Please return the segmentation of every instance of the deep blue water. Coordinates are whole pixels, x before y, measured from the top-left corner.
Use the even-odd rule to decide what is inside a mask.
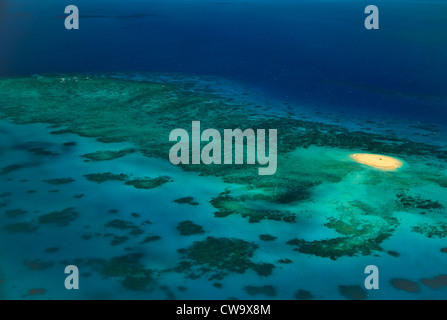
[[[0,76],[54,72],[68,72],[137,71],[209,74],[228,77],[260,88],[270,95],[288,101],[355,113],[383,112],[391,117],[407,117],[445,122],[447,118],[447,62],[447,1],[415,1],[301,1],[295,0],[269,1],[263,0],[229,1],[175,0],[153,1],[149,0],[111,1],[63,1],[3,0],[0,9]],[[80,30],[69,31],[64,28],[64,7],[70,4],[78,5],[81,15]],[[368,31],[364,27],[364,8],[369,4],[376,4],[380,10],[380,29]]]

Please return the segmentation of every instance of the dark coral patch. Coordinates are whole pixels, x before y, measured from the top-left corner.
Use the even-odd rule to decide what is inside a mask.
[[[15,218],[21,216],[22,216],[28,213],[28,212],[22,209],[10,209],[12,210],[8,210],[4,213],[10,218]]]
[[[48,291],[44,288],[33,288],[28,291],[27,296],[31,296],[42,295],[46,293]]]
[[[7,166],[0,169],[0,175],[6,175],[14,171],[16,171],[24,167],[22,166],[24,165],[15,164],[13,165]]]
[[[62,185],[71,183],[75,181],[74,179],[70,178],[57,178],[53,179],[45,180],[43,182],[50,184],[57,185]]]
[[[177,229],[180,233],[182,235],[186,236],[200,234],[206,233],[205,232],[202,226],[195,224],[191,221],[183,221],[177,225]]]
[[[272,210],[258,209],[254,209],[247,207],[242,199],[238,199],[234,197],[229,195],[228,192],[224,192],[217,197],[212,199],[210,202],[218,211],[214,213],[216,217],[225,217],[232,214],[239,214],[243,217],[249,218],[249,223],[255,223],[259,222],[264,219],[293,223],[297,220],[295,214],[286,211]]]
[[[29,259],[24,261],[25,265],[26,265],[33,270],[37,270],[40,271],[48,269],[52,267],[53,267],[54,263],[53,261],[41,261],[40,259],[36,259],[32,260]]]
[[[98,183],[98,184],[103,183],[109,181],[126,181],[128,178],[128,176],[124,174],[113,174],[109,172],[108,173],[94,174],[88,174],[84,176],[90,181]]]
[[[5,226],[5,228],[8,232],[13,233],[33,233],[37,231],[39,227],[37,226],[32,222],[19,222],[21,223],[10,224]]]
[[[300,290],[297,291],[294,296],[296,300],[311,300],[315,298],[313,294],[309,291],[300,289]]]
[[[58,247],[52,247],[45,249],[45,252],[48,253],[54,253],[59,252],[60,248]]]
[[[430,279],[421,279],[421,282],[430,287],[436,290],[439,290],[443,288],[443,287],[447,287],[447,275],[440,275]]]
[[[160,176],[162,177],[154,178],[142,178],[138,179],[130,180],[125,183],[127,185],[131,185],[138,189],[152,189],[160,186],[166,183],[171,182],[172,182],[171,178],[166,176]]]
[[[140,243],[143,244],[148,243],[160,240],[162,238],[159,236],[148,236]]]
[[[273,241],[277,239],[277,237],[270,235],[266,234],[262,234],[258,237],[260,237],[260,240],[265,241]]]
[[[443,238],[447,237],[447,223],[439,222],[438,223],[432,224],[422,224],[412,227],[412,231],[417,233],[422,234],[429,238]]]
[[[267,297],[274,298],[277,294],[277,292],[275,287],[271,285],[266,285],[264,286],[246,286],[245,285],[244,290],[248,295],[252,296],[263,295]]]
[[[183,197],[185,198],[180,198],[173,201],[180,204],[189,204],[195,206],[199,205],[199,203],[195,201],[193,197]]]
[[[400,255],[398,252],[394,251],[387,251],[387,253],[391,256],[395,257],[399,257]]]
[[[357,285],[353,285],[345,286],[341,285],[340,287],[339,285],[339,290],[340,294],[348,299],[353,300],[362,300],[366,299],[367,295],[367,293],[361,286]]]
[[[127,242],[128,238],[127,236],[117,236],[115,235],[110,243],[111,246],[117,246],[122,244],[126,242]]]
[[[38,148],[32,148],[28,150],[37,156],[55,156],[59,154],[51,151],[45,150],[47,149],[36,147]]]
[[[410,293],[419,293],[420,291],[420,287],[418,283],[407,279],[395,278],[397,279],[392,279],[390,282],[393,287],[399,290],[401,290]]]
[[[78,218],[79,214],[75,209],[76,208],[67,208],[63,210],[58,212],[52,212],[48,214],[40,216],[38,219],[40,224],[53,224],[59,226],[67,226]]]
[[[96,151],[95,153],[91,153],[83,155],[82,157],[84,157],[94,161],[105,161],[117,159],[125,156],[134,152],[135,152],[135,149],[128,148],[130,149],[125,149],[117,151]]]
[[[250,268],[260,275],[266,276],[270,275],[274,266],[267,263],[254,263],[251,259],[257,247],[255,244],[247,242],[241,239],[209,237],[202,241],[197,241],[188,248],[178,250],[182,255],[182,260],[175,270],[179,272],[184,272],[191,278],[197,278],[206,273],[212,272],[215,275],[210,278],[220,279],[229,273],[243,273]]]
[[[344,213],[337,218],[329,217],[325,226],[334,230],[343,236],[322,240],[308,241],[301,239],[292,239],[286,243],[297,247],[294,250],[302,253],[325,257],[335,260],[344,256],[371,255],[376,251],[382,251],[380,244],[391,236],[397,223],[396,219],[392,217],[383,217],[371,213],[368,215],[357,215],[350,213]]]
[[[293,261],[287,258],[283,259],[281,259],[277,261],[278,263],[285,264],[289,264],[293,262]]]
[[[6,198],[11,196],[13,194],[10,192],[5,192],[0,194],[0,198]]]
[[[117,229],[122,230],[128,230],[130,234],[134,236],[138,236],[144,233],[144,231],[133,223],[129,221],[127,221],[120,219],[116,219],[109,222],[105,225],[105,227]]]
[[[403,192],[399,192],[396,196],[398,205],[404,209],[413,209],[434,210],[438,210],[446,208],[443,204],[435,200],[425,199],[418,195],[416,196],[412,196],[408,195]]]
[[[122,286],[128,290],[137,291],[146,291],[150,285],[155,283],[154,271],[146,267],[140,261],[143,255],[139,254],[129,254],[122,256],[116,257],[106,261],[96,261],[95,264],[101,268],[101,274],[106,278],[116,278],[120,279]]]

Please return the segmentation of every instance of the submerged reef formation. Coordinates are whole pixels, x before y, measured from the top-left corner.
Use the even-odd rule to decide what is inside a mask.
[[[266,285],[264,286],[259,286],[261,287],[255,286],[248,286],[244,287],[244,291],[246,291],[248,295],[252,296],[263,295],[267,297],[273,298],[277,295],[277,291],[275,287],[271,285]]]
[[[361,286],[355,285],[349,285],[345,286],[341,285],[339,288],[340,294],[348,299],[353,300],[362,300],[366,299],[367,295],[367,293]]]
[[[166,183],[171,182],[172,182],[172,178],[165,176],[160,176],[162,177],[152,178],[141,178],[137,179],[129,180],[124,184],[129,185],[131,185],[138,189],[152,189],[160,186]]]
[[[21,222],[19,223],[9,224],[5,226],[5,228],[8,232],[15,233],[32,233],[37,231],[39,227],[32,222]]]
[[[297,291],[294,296],[296,300],[311,300],[315,298],[313,294],[310,292],[306,290],[301,289]]]
[[[424,224],[418,225],[413,227],[412,230],[417,233],[423,234],[429,238],[443,238],[447,237],[447,223],[441,222],[437,222],[433,224]]]
[[[191,221],[184,221],[180,223],[179,223],[177,227],[177,229],[180,233],[182,235],[186,236],[200,234],[206,233],[205,232],[202,226],[196,224]]]
[[[176,272],[188,280],[205,277],[217,288],[222,288],[221,280],[231,274],[251,273],[264,279],[278,270],[294,267],[303,255],[313,255],[312,259],[338,259],[345,257],[382,254],[385,240],[390,239],[398,228],[409,227],[400,221],[404,214],[418,215],[428,211],[433,223],[418,224],[411,230],[431,238],[444,238],[447,233],[444,201],[441,195],[447,187],[446,165],[447,151],[441,147],[384,134],[351,130],[343,126],[304,120],[293,114],[271,113],[254,104],[242,103],[206,90],[200,91],[180,82],[133,81],[104,76],[80,75],[47,76],[0,79],[0,117],[17,124],[45,123],[51,125],[52,135],[75,134],[105,143],[121,143],[125,146],[84,150],[75,157],[84,165],[108,167],[102,171],[86,171],[84,178],[71,178],[58,175],[48,177],[44,183],[55,185],[86,183],[93,187],[121,185],[139,195],[158,187],[169,189],[174,177],[143,174],[139,176],[113,166],[116,159],[127,160],[140,155],[168,160],[170,148],[169,133],[176,128],[189,128],[193,120],[200,120],[203,127],[220,129],[278,129],[278,167],[275,175],[259,176],[255,165],[180,165],[181,169],[199,175],[219,178],[226,185],[207,197],[182,192],[169,199],[168,208],[177,207],[184,211],[211,208],[212,212],[197,224],[190,216],[170,223],[168,229],[188,244],[173,249],[175,256],[181,258],[159,273]],[[168,237],[158,229],[149,235],[137,224],[141,214],[132,214],[132,223],[121,215],[124,210],[109,211],[113,218],[101,222],[102,231],[98,234],[92,229],[79,235],[85,240],[97,237],[120,250],[120,255],[111,259],[95,259],[88,264],[105,278],[118,279],[125,289],[148,292],[157,282],[158,272],[148,267],[142,254],[121,255],[123,250],[129,251],[134,244],[142,251],[154,247],[163,246]],[[37,216],[36,220],[22,220],[32,215],[14,207],[5,209],[10,203],[5,189],[0,205],[7,222],[1,226],[10,233],[32,233],[49,225],[65,227],[80,217],[77,209],[70,207],[64,210]],[[352,160],[349,155],[363,152],[389,155],[410,164],[412,160],[418,165],[401,167],[398,171],[386,172],[367,167]],[[202,221],[221,221],[237,219],[260,231],[250,239],[238,239],[231,235],[208,236],[205,232],[212,229]],[[241,287],[249,295],[274,297],[280,292],[272,285],[260,286],[250,282]],[[28,169],[29,163],[4,163],[0,171],[1,179],[18,179],[15,175]],[[360,287],[347,285],[338,287],[338,294],[350,299],[364,299],[368,296]],[[287,253],[268,253],[270,260],[257,261],[257,254],[265,248],[285,245]],[[44,148],[28,150],[35,154],[52,160],[57,154]],[[315,291],[298,290],[294,296],[298,299],[313,299]],[[383,254],[392,259],[398,259],[397,248],[387,248]],[[396,288],[415,289],[398,279],[391,284]],[[70,198],[81,199],[85,194],[78,190],[70,193]],[[429,194],[424,188],[428,185],[436,191]],[[172,292],[165,286],[166,294],[172,296]],[[62,148],[76,146],[68,142]],[[76,82],[67,80],[76,76]],[[411,190],[416,184],[419,190]]]
[[[11,165],[1,168],[0,171],[0,175],[6,175],[14,171],[21,169],[24,166],[17,164],[13,164],[15,165]]]
[[[289,222],[290,223],[295,222],[295,215],[289,212],[285,211],[274,210],[256,209],[252,209],[245,205],[244,200],[240,198],[236,198],[231,196],[227,190],[217,197],[211,200],[210,203],[218,210],[215,214],[215,217],[221,218],[233,214],[238,214],[245,218],[248,218],[250,223],[255,223],[265,219]]]
[[[195,201],[193,197],[183,197],[185,198],[180,198],[173,201],[180,204],[188,204],[194,206],[200,205],[199,204],[199,203]]]
[[[95,182],[99,184],[108,181],[126,181],[128,178],[128,176],[124,174],[113,174],[109,172],[108,173],[96,174],[89,174],[84,176],[90,181]]]
[[[126,155],[130,154],[135,152],[135,149],[127,148],[129,149],[125,149],[117,151],[112,151],[108,150],[104,151],[96,151],[96,152],[83,155],[83,157],[87,158],[94,161],[104,161],[117,159],[125,156]]]
[[[258,275],[265,276],[269,276],[275,266],[268,263],[256,263],[251,260],[258,246],[254,244],[240,239],[207,237],[204,241],[197,241],[190,247],[183,249],[179,249],[179,253],[182,254],[182,260],[174,271],[185,273],[191,278],[198,278],[205,274],[213,273],[210,279],[220,279],[229,273],[243,273],[250,269],[254,270]]]
[[[146,177],[144,178],[133,178],[131,179],[129,175],[123,174],[115,174],[108,172],[106,173],[88,174],[84,176],[90,181],[95,182],[99,184],[109,181],[124,181],[126,186],[127,185],[133,186],[138,189],[151,189],[156,188],[168,182],[172,182],[171,178],[166,176],[162,176],[155,178]]]
[[[67,226],[73,221],[77,219],[79,215],[75,208],[67,208],[63,210],[56,212],[52,212],[38,217],[38,220],[40,224],[51,224],[59,226]]]
[[[109,222],[105,225],[105,227],[110,228],[121,230],[128,231],[130,235],[137,236],[138,236],[144,233],[144,230],[139,227],[133,223],[129,221],[125,221],[121,219],[116,219]]]
[[[53,179],[50,179],[43,181],[49,184],[58,185],[62,185],[71,183],[75,181],[74,179],[70,178],[57,178]]]
[[[391,285],[395,288],[409,293],[418,293],[420,290],[420,285],[416,282],[406,279],[399,278],[395,278],[390,281]]]
[[[425,199],[419,195],[415,196],[408,195],[403,192],[396,193],[397,201],[398,205],[403,209],[413,209],[434,210],[445,209],[445,206],[440,202],[435,200]]]
[[[154,274],[154,270],[145,267],[141,261],[142,255],[140,254],[129,254],[122,256],[116,257],[109,260],[96,259],[90,263],[99,267],[100,271],[104,278],[116,278],[120,279],[122,286],[128,290],[141,291],[150,290],[157,280]]]
[[[393,232],[398,225],[397,219],[387,215],[386,212],[376,211],[359,201],[355,201],[350,203],[346,203],[337,207],[337,210],[341,213],[334,217],[327,217],[326,227],[335,230],[340,236],[335,238],[311,241],[306,241],[302,239],[293,239],[287,242],[287,244],[295,246],[294,250],[302,253],[315,255],[322,257],[329,257],[332,261],[344,256],[370,255],[377,251],[382,251],[380,244],[391,236]]]

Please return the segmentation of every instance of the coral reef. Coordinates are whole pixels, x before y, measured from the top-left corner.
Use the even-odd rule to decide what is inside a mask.
[[[5,226],[5,228],[8,232],[15,233],[33,233],[37,231],[39,227],[32,222],[21,222],[19,223],[9,224]]]
[[[54,266],[54,262],[52,261],[43,261],[39,259],[35,259],[31,260],[32,259],[26,259],[24,262],[24,264],[28,267],[33,270],[42,271],[50,268]]]
[[[427,199],[425,199],[420,196],[411,196],[402,192],[396,194],[397,199],[396,201],[400,208],[407,209],[412,209],[435,210],[443,209],[446,207],[438,201]]]
[[[292,239],[286,243],[290,245],[296,246],[295,250],[306,254],[310,254],[322,257],[329,257],[332,261],[344,256],[370,255],[375,251],[382,251],[380,244],[391,236],[397,224],[397,219],[390,217],[383,217],[375,215],[356,215],[348,211],[343,213],[337,217],[328,217],[325,226],[332,229],[344,236],[330,239],[307,241],[300,239]]]
[[[193,197],[183,197],[185,198],[180,198],[173,201],[180,204],[189,204],[195,206],[199,205],[199,203],[195,201]]]
[[[395,279],[391,279],[390,283],[394,288],[410,293],[416,293],[420,292],[420,285],[416,282],[407,279],[397,278]]]
[[[143,256],[140,254],[130,254],[117,257],[105,261],[101,260],[94,261],[93,263],[98,265],[99,264],[101,268],[101,274],[106,278],[119,278],[123,287],[129,290],[138,291],[144,291],[149,290],[150,285],[155,283],[154,270],[145,267],[140,261]]]
[[[58,154],[51,151],[45,150],[47,149],[36,147],[38,148],[32,148],[27,151],[29,151],[33,153],[34,155],[39,156],[57,156]]]
[[[52,224],[63,227],[63,226],[67,226],[72,222],[78,218],[79,214],[75,209],[75,208],[70,207],[58,212],[52,212],[38,217],[38,220],[40,224]]]
[[[128,176],[123,174],[113,174],[109,172],[108,173],[96,174],[88,174],[84,176],[90,181],[95,182],[99,184],[108,181],[126,181],[128,178]]]
[[[122,230],[129,230],[129,234],[133,235],[134,236],[138,236],[144,233],[143,229],[137,226],[133,223],[129,221],[125,221],[121,219],[116,219],[109,222],[104,227],[111,228]]]
[[[22,168],[23,166],[24,165],[15,164],[13,165],[7,166],[0,169],[0,175],[6,175],[14,171],[16,171]]]
[[[122,236],[112,235],[112,241],[110,243],[111,246],[117,246],[122,244],[126,242],[129,238],[126,236]]]
[[[421,282],[430,287],[433,289],[438,290],[442,289],[443,287],[447,287],[447,275],[443,274],[445,275],[440,275],[430,279],[424,278],[426,279],[421,279]]]
[[[162,239],[160,238],[162,237],[158,236],[154,235],[156,236],[148,236],[140,243],[142,244],[149,243],[155,241]]]
[[[447,223],[441,222],[437,222],[439,223],[429,224],[422,224],[412,227],[412,231],[417,233],[422,234],[429,238],[445,238],[447,235]]]
[[[366,291],[360,286],[358,285],[353,285],[345,286],[341,285],[340,287],[339,285],[339,290],[340,294],[348,299],[353,300],[362,300],[366,299],[367,295]]]
[[[91,153],[83,155],[82,157],[84,157],[94,161],[105,161],[117,159],[123,157],[127,155],[135,152],[135,149],[130,148],[117,151],[109,151],[111,150],[103,151],[96,151],[95,153]]]
[[[8,210],[4,213],[10,218],[15,218],[21,216],[22,216],[28,213],[28,212],[22,209],[10,209],[12,210]]]
[[[70,178],[57,178],[53,179],[45,180],[43,182],[50,184],[57,185],[62,185],[71,183],[75,181],[74,179]]]
[[[315,298],[313,294],[310,292],[309,291],[300,289],[300,290],[297,291],[294,296],[296,300],[311,300]]]
[[[32,288],[34,289],[30,289],[26,295],[23,297],[29,296],[29,297],[38,295],[42,295],[46,293],[48,291],[44,288]]]
[[[250,223],[254,223],[259,222],[264,219],[289,222],[290,223],[294,223],[296,218],[294,214],[286,211],[272,210],[256,209],[252,209],[244,205],[244,200],[235,198],[228,194],[228,192],[224,192],[217,197],[212,199],[210,203],[219,211],[215,212],[215,216],[220,218],[225,217],[232,214],[239,214],[244,218],[248,217]]]
[[[138,189],[152,189],[160,186],[166,183],[171,182],[172,182],[172,178],[165,176],[160,176],[162,177],[152,178],[141,178],[132,180],[128,180],[125,184],[127,185],[131,185]]]
[[[285,264],[289,264],[293,262],[293,261],[287,258],[283,259],[281,259],[277,261],[278,263]]]
[[[260,236],[259,234],[260,240],[265,241],[273,241],[277,239],[277,237],[271,235],[265,234],[261,234]]]
[[[182,256],[182,260],[175,270],[178,272],[184,272],[190,277],[195,278],[209,272],[215,273],[214,277],[220,278],[230,273],[243,273],[249,269],[253,269],[260,275],[266,276],[270,275],[274,266],[270,264],[260,263],[261,264],[254,263],[251,259],[258,246],[240,239],[220,238],[209,237],[202,241],[197,241],[191,246],[185,249],[178,249]]]
[[[202,226],[196,224],[191,221],[182,221],[184,222],[180,222],[177,226],[177,230],[181,233],[179,234],[186,236],[200,234],[206,233],[205,232]]]
[[[264,296],[272,298],[276,296],[277,292],[275,287],[271,285],[267,285],[263,286],[246,286],[243,288],[246,293],[251,296],[264,295]]]

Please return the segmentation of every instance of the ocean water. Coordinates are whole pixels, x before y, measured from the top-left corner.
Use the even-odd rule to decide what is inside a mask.
[[[446,1],[375,1],[380,11],[380,30],[366,30],[364,25],[366,1],[245,0],[76,1],[80,12],[80,30],[64,29],[65,5],[59,1],[3,0],[0,9],[0,299],[447,299],[447,144],[447,63]],[[169,161],[169,131],[178,128],[191,129],[191,121],[202,121],[204,129],[253,128],[278,129],[278,169],[274,176],[259,176],[253,166],[173,166]],[[390,172],[354,162],[350,155],[357,153],[380,153],[400,159],[404,166]],[[80,290],[66,290],[64,268],[72,264],[79,268]],[[365,288],[365,266],[376,265],[380,272],[378,291]]]

